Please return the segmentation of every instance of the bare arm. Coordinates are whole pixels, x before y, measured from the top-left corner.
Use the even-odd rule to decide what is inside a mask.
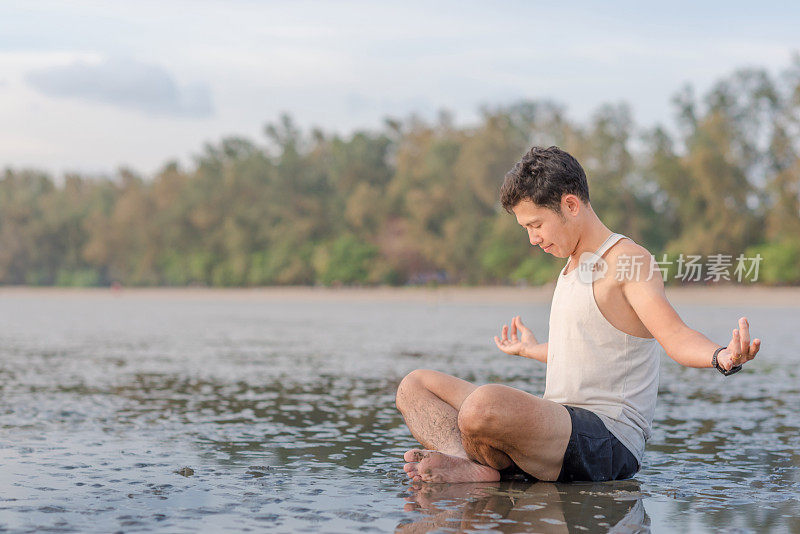
[[[712,354],[720,346],[727,347],[717,355],[719,363],[726,370],[753,359],[760,348],[761,342],[758,338],[750,342],[749,324],[745,316],[739,319],[737,328],[732,330],[732,337],[727,346],[712,341],[702,334],[692,329],[685,324],[668,301],[665,294],[662,277],[657,270],[650,279],[644,274],[637,280],[627,280],[622,283],[622,290],[626,298],[645,326],[661,345],[669,357],[682,365],[690,367],[712,367]],[[643,273],[648,273],[650,264],[654,259],[648,253],[644,259]]]
[[[507,354],[516,355],[536,360],[547,363],[547,355],[548,343],[539,343],[530,329],[523,324],[519,315],[512,319],[510,333],[508,325],[503,325],[501,333],[501,337],[495,336],[494,340],[498,348]]]
[[[547,360],[548,343],[544,342],[536,345],[530,348],[530,351],[526,351],[519,355],[527,358],[534,359],[546,364]]]

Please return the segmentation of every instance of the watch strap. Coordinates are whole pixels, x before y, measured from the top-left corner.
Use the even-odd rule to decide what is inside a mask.
[[[725,370],[724,368],[720,366],[717,359],[719,352],[725,349],[725,347],[718,347],[715,351],[712,357],[712,366],[725,376],[729,376],[738,372],[743,368],[741,364],[737,366],[733,367],[729,370]]]

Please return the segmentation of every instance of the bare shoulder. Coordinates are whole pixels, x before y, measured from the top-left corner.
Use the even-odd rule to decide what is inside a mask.
[[[619,241],[609,249],[604,258],[610,267],[615,267],[618,263],[622,263],[646,266],[650,266],[651,256],[649,250],[628,238],[624,238]]]
[[[652,297],[658,294],[662,294],[664,290],[663,280],[658,266],[648,249],[627,238],[621,240],[609,249],[604,258],[607,265],[606,278],[611,279],[606,282],[620,289],[626,298],[630,297],[632,292],[637,291],[646,293]]]
[[[627,238],[621,240],[610,249],[604,258],[608,266],[608,274],[629,301],[633,300],[637,295],[651,299],[665,299],[663,278],[657,262],[648,249]]]

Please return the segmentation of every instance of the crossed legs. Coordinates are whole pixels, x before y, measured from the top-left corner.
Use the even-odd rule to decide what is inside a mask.
[[[408,462],[404,468],[410,478],[416,481],[443,482],[475,482],[500,480],[499,471],[515,464],[528,473],[541,480],[555,480],[560,472],[562,460],[571,432],[571,418],[563,406],[510,387],[497,384],[478,386],[457,378],[431,370],[415,370],[402,380],[398,388],[396,403],[413,435],[427,450],[413,449],[405,453],[404,458]]]

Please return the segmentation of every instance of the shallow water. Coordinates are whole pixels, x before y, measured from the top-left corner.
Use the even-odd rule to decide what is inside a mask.
[[[539,337],[545,337],[549,306],[453,304],[432,297],[428,302],[352,301],[286,302],[208,297],[22,293],[0,297],[0,530],[70,532],[157,531],[386,532],[398,531],[565,532],[623,531],[688,532],[800,532],[800,352],[800,308],[679,306],[685,321],[715,340],[726,340],[739,315],[748,315],[755,336],[763,338],[764,351],[739,374],[726,379],[714,371],[683,368],[666,358],[662,361],[659,404],[642,471],[631,481],[566,485],[509,481],[493,484],[444,485],[410,488],[402,468],[402,453],[415,444],[394,407],[395,386],[406,373],[418,367],[433,368],[481,383],[502,382],[540,395],[544,387],[544,364],[498,353],[490,339],[502,323],[520,312]]]

